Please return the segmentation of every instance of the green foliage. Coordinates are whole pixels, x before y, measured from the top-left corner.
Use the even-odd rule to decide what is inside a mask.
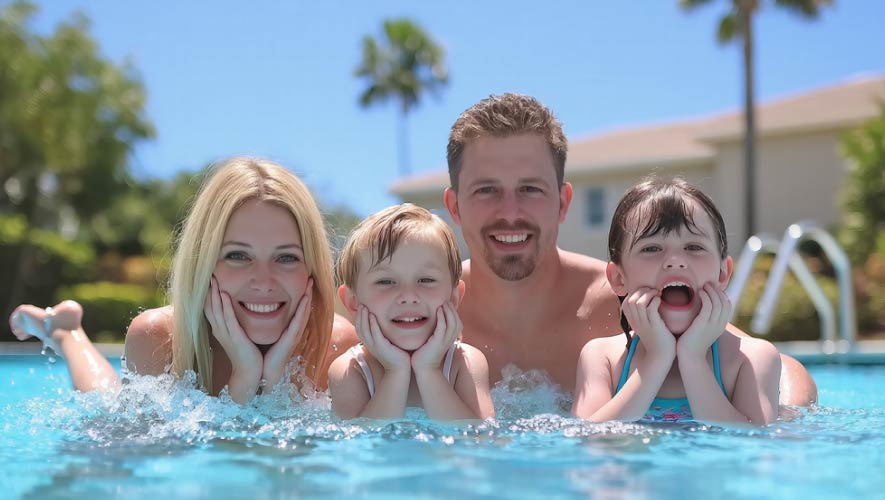
[[[0,108],[0,175],[4,184],[12,177],[19,188],[7,200],[33,224],[38,220],[41,227],[55,225],[60,207],[70,205],[80,216],[92,214],[107,206],[116,190],[125,183],[128,157],[135,143],[153,135],[153,129],[144,117],[145,97],[141,82],[130,64],[117,65],[103,57],[89,32],[89,23],[85,16],[77,15],[62,24],[49,36],[37,35],[29,26],[37,10],[30,2],[15,2],[0,12]]]
[[[27,221],[22,215],[14,215],[12,216],[0,216],[0,245],[7,245],[16,244],[22,241],[27,231]]]
[[[68,284],[92,277],[96,257],[91,245],[80,241],[72,241],[55,232],[41,229],[28,230],[23,216],[0,216],[0,276],[13,276],[17,262],[16,257],[23,247],[27,247],[30,257],[27,268],[22,271],[22,295],[28,303],[49,304],[54,298],[54,290],[61,284]],[[5,302],[10,299],[12,290],[10,286],[2,286],[0,290],[0,300]]]
[[[359,101],[363,107],[368,107],[380,102],[384,102],[392,98],[398,101],[401,113],[400,142],[400,165],[401,173],[407,173],[409,163],[405,121],[405,117],[419,102],[422,95],[426,92],[435,93],[448,84],[448,74],[444,51],[422,27],[407,19],[392,19],[384,21],[383,30],[383,39],[379,40],[367,35],[363,38],[362,56],[359,65],[355,70],[355,75],[367,81],[367,86],[360,96]]]
[[[760,258],[754,266],[754,270],[741,296],[733,323],[746,332],[774,341],[813,340],[820,340],[820,322],[813,304],[805,290],[790,273],[786,276],[781,290],[769,332],[764,335],[753,332],[750,325],[756,306],[765,286],[773,259],[769,256]],[[834,310],[838,311],[836,304],[838,292],[837,285],[832,278],[819,276],[816,279],[827,297],[834,306]]]
[[[407,19],[385,20],[383,27],[384,39],[380,41],[366,35],[363,40],[363,53],[361,62],[355,71],[356,76],[367,79],[369,85],[360,97],[360,103],[364,106],[370,106],[376,102],[394,98],[399,99],[403,112],[407,112],[419,102],[422,93],[436,90],[447,84],[448,78],[444,51],[422,27]]]
[[[734,0],[727,0],[728,6],[727,12],[720,18],[717,29],[717,41],[722,44],[730,43],[743,35],[743,29],[741,25],[742,19],[749,18],[765,4],[760,1]],[[832,5],[834,0],[776,0],[772,3],[779,8],[790,12],[806,19],[814,19],[818,18],[822,7]],[[678,0],[681,9],[688,11],[713,3],[714,0]],[[748,8],[749,12],[745,12]]]
[[[80,223],[113,206],[118,195],[126,192],[131,180],[126,166],[135,143],[153,136],[153,128],[144,116],[145,94],[140,78],[129,63],[118,64],[105,58],[91,35],[88,19],[79,13],[59,24],[50,35],[41,35],[31,25],[38,9],[28,1],[17,1],[0,8],[0,184],[6,196],[0,196],[0,214],[19,214],[28,232],[17,244],[5,247],[2,263],[7,280],[5,294],[7,310],[22,301],[44,300],[45,290],[56,271],[64,273],[55,283],[65,282],[68,264],[78,267],[91,258],[92,249],[83,250],[69,241],[79,234]],[[131,229],[124,225],[118,232]],[[60,261],[58,270],[51,265]]]
[[[123,340],[129,323],[142,310],[162,306],[164,297],[153,288],[136,285],[105,282],[93,282],[59,288],[55,302],[70,298],[80,303],[84,308],[83,326],[93,340],[106,342]]]
[[[858,314],[858,328],[860,332],[885,332],[885,251],[881,250],[869,256],[863,266],[855,270],[854,279],[857,290]]]
[[[843,156],[848,160],[850,171],[841,193],[841,204],[844,211],[843,222],[840,232],[840,239],[854,265],[862,265],[874,251],[885,255],[885,103],[881,103],[879,116],[871,120],[856,130],[846,133],[843,138],[841,147]]]
[[[343,246],[351,232],[362,219],[350,209],[343,205],[337,205],[323,211],[324,218],[327,224],[330,242],[332,246],[333,252],[337,253]]]

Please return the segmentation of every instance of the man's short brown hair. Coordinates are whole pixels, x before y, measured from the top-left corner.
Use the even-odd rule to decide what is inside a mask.
[[[567,141],[560,122],[550,110],[533,97],[514,93],[507,93],[500,95],[492,95],[472,106],[462,113],[452,126],[447,149],[447,159],[451,188],[458,191],[458,181],[462,165],[464,151],[469,143],[481,137],[494,137],[503,138],[524,134],[537,134],[545,139],[550,149],[559,186],[563,184],[565,163],[567,154]]]

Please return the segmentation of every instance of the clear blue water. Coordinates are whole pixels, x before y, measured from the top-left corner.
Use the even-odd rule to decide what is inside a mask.
[[[183,381],[135,377],[116,396],[73,393],[65,366],[38,356],[0,356],[0,498],[51,498],[55,497],[194,498],[368,497],[377,498],[456,497],[483,498],[607,498],[879,498],[885,487],[885,367],[810,366],[819,387],[821,404],[763,429],[743,430],[691,425],[589,424],[566,416],[562,394],[533,374],[515,373],[493,393],[500,418],[480,425],[439,424],[418,418],[396,422],[340,422],[330,417],[326,398],[305,399],[285,392],[262,397],[246,407],[203,395]]]

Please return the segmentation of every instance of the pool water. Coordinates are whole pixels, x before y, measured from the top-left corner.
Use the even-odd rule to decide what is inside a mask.
[[[116,396],[72,392],[65,365],[37,356],[1,356],[0,369],[0,496],[12,498],[94,497],[155,498],[225,498],[336,497],[414,498],[418,497],[521,498],[611,497],[616,498],[816,498],[879,497],[885,488],[885,367],[810,366],[810,371],[819,385],[821,405],[799,411],[769,427],[749,430],[690,424],[592,424],[568,417],[567,398],[536,373],[513,371],[494,391],[498,420],[475,424],[443,424],[422,419],[418,410],[412,419],[397,421],[339,421],[331,417],[326,397],[304,398],[287,387],[242,407],[222,398],[209,398],[184,381],[169,378],[133,377]]]

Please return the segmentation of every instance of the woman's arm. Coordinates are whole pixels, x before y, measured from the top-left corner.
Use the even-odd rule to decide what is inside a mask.
[[[324,390],[328,387],[328,376],[333,362],[350,348],[359,343],[355,328],[345,317],[341,316],[335,313],[332,332],[330,340],[323,365],[317,373],[316,381],[317,389]]]
[[[172,329],[172,310],[171,305],[159,308],[147,310],[141,313],[131,322],[127,332],[124,349],[127,369],[141,375],[160,375],[166,373],[172,361],[171,333]]]

